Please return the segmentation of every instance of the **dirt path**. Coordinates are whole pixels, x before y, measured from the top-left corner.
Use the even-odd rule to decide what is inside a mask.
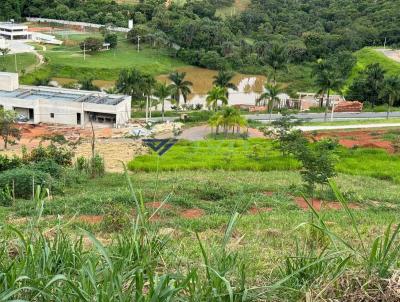
[[[386,56],[387,57],[395,61],[400,63],[400,50],[386,49],[376,49],[376,51],[380,52]]]

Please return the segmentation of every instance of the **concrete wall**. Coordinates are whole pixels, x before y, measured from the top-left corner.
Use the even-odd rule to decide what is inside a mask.
[[[0,72],[0,90],[7,91],[13,91],[18,89],[19,87],[19,78],[17,73],[10,73]]]
[[[81,113],[81,125],[83,126],[88,122],[86,112],[92,112],[114,114],[116,115],[116,123],[118,128],[129,122],[131,109],[131,98],[127,97],[124,101],[115,106],[109,105],[64,101],[46,100],[47,99],[34,100],[0,97],[0,104],[7,110],[12,110],[16,107],[30,109],[34,109],[34,123],[47,123],[54,124],[77,125],[77,113]],[[53,113],[55,117],[51,117]]]

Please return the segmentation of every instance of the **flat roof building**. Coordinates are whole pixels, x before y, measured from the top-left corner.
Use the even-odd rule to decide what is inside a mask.
[[[28,40],[32,38],[32,34],[28,31],[28,26],[21,24],[17,24],[10,22],[0,22],[0,37],[2,37],[9,40]]]
[[[16,85],[18,78],[14,78],[16,74],[4,73],[0,73],[0,91],[0,106],[7,110],[15,110],[24,121],[35,124],[40,123],[61,124],[79,126],[83,127],[91,122],[102,124],[112,127],[121,127],[129,122],[131,111],[131,97],[122,95],[111,95],[101,92],[85,91],[77,90],[37,86],[22,86]]]

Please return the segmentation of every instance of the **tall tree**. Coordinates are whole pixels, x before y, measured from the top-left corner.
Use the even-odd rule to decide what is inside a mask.
[[[207,97],[206,98],[207,106],[210,107],[215,111],[217,110],[218,106],[218,102],[220,101],[223,106],[228,104],[228,100],[226,96],[226,88],[221,87],[217,86],[214,86],[208,93]]]
[[[385,71],[379,63],[375,63],[367,66],[365,70],[366,80],[367,85],[369,93],[368,92],[369,98],[368,100],[372,105],[374,107],[379,98],[380,92],[382,88],[383,83],[385,75]]]
[[[286,45],[274,43],[272,46],[266,53],[266,55],[264,59],[265,63],[271,67],[273,71],[273,81],[276,85],[276,76],[278,71],[287,69],[288,59],[288,53],[285,46]]]
[[[167,83],[157,83],[156,87],[155,85],[154,95],[158,98],[162,105],[162,121],[164,121],[165,109],[165,100],[169,97],[171,96],[171,86],[166,84]]]
[[[132,102],[138,102],[140,108],[142,109],[142,104],[145,96],[143,92],[144,78],[144,74],[139,71],[140,70],[134,69],[123,69],[120,73],[116,83],[116,90],[121,93],[132,96]]]
[[[260,95],[259,100],[268,100],[268,108],[270,112],[270,122],[272,119],[272,114],[275,103],[280,101],[279,97],[279,94],[283,92],[279,85],[275,83],[271,83],[267,82],[264,85],[265,91],[264,93]]]
[[[385,77],[383,84],[382,90],[381,92],[381,96],[387,98],[387,119],[389,119],[390,111],[391,108],[396,101],[400,100],[400,76],[390,76],[386,78]]]
[[[168,78],[172,82],[171,87],[172,87],[171,92],[171,96],[178,106],[179,106],[181,94],[186,105],[187,101],[187,97],[191,92],[191,87],[193,84],[192,82],[185,80],[186,74],[186,72],[174,72],[170,74]]]
[[[2,108],[0,108],[0,135],[3,140],[4,144],[4,149],[7,149],[8,145],[11,144],[15,144],[17,140],[19,140],[21,136],[20,130],[17,126],[16,123],[17,119],[17,115],[15,111],[9,110],[5,110]]]
[[[232,78],[234,77],[234,73],[223,69],[219,71],[217,75],[213,77],[214,79],[213,84],[216,86],[222,87],[226,89],[226,95],[227,99],[229,97],[229,93],[228,89],[231,89],[237,91],[238,89],[236,85],[232,82]]]
[[[326,93],[327,97],[325,107],[324,121],[327,121],[328,113],[328,109],[330,105],[330,94],[332,90],[338,90],[343,86],[344,80],[341,75],[335,67],[325,60],[319,59],[314,67],[313,71],[313,75],[315,80],[315,84],[319,89],[318,93],[322,95],[323,98]]]

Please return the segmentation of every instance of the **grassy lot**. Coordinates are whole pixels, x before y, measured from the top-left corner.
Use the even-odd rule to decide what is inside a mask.
[[[202,267],[203,263],[201,252],[196,242],[195,231],[208,249],[215,249],[220,243],[227,224],[233,212],[237,211],[241,214],[229,248],[238,253],[240,263],[245,265],[249,287],[263,286],[273,283],[284,276],[283,272],[285,257],[295,254],[296,243],[301,244],[312,236],[306,225],[299,226],[310,220],[310,213],[299,209],[293,201],[293,196],[299,196],[302,189],[300,175],[294,171],[253,172],[249,171],[232,172],[219,170],[220,171],[185,171],[152,173],[136,172],[130,176],[135,190],[141,193],[145,202],[159,202],[169,195],[168,206],[160,210],[153,222],[153,227],[161,232],[167,232],[171,236],[162,255],[163,263],[158,271],[186,271],[188,267]],[[45,204],[41,225],[44,229],[52,227],[57,221],[59,215],[64,233],[76,234],[80,227],[95,233],[102,242],[110,242],[113,233],[128,234],[129,224],[124,224],[126,215],[131,216],[135,205],[122,174],[108,174],[103,178],[85,181],[65,191],[64,196],[57,196]],[[399,207],[400,187],[392,182],[361,176],[349,176],[341,174],[336,178],[338,185],[348,200],[359,204],[364,209],[353,211],[360,231],[369,247],[374,237],[381,233],[387,223],[393,220],[399,221]],[[349,226],[349,219],[343,211],[332,210],[323,212],[324,219],[329,222],[331,229],[347,241],[357,241],[357,236]],[[20,200],[11,208],[7,208],[7,212],[19,216],[31,215],[36,207],[34,202]],[[302,294],[287,291],[283,289],[274,294],[279,297],[276,301],[292,301],[301,300]],[[189,209],[201,210],[204,216],[191,219],[183,218],[182,214]],[[317,191],[317,196],[326,200],[334,199],[332,192],[325,188]],[[112,218],[94,224],[77,218],[82,217],[104,217]],[[252,208],[260,209],[259,213],[247,212]],[[263,208],[271,208],[271,212],[262,212]]]
[[[169,171],[180,170],[214,170],[223,169],[235,171],[243,170],[262,171],[272,171],[297,170],[300,164],[290,157],[283,157],[278,151],[274,150],[271,141],[260,139],[250,139],[248,140],[212,140],[193,142],[185,141],[181,141],[159,159],[158,155],[154,153],[137,157],[127,165],[133,171],[156,171],[157,169]],[[340,148],[337,155],[340,159],[337,164],[337,171],[353,175],[361,175],[373,177],[380,179],[389,179],[400,183],[400,176],[398,172],[400,168],[400,155],[389,155],[385,150],[375,149],[350,149]]]
[[[47,51],[40,52],[48,59],[49,63],[43,68],[23,78],[23,82],[27,84],[31,83],[37,77],[42,77],[78,79],[84,76],[90,76],[97,80],[116,80],[121,69],[126,68],[136,68],[143,72],[149,73],[155,75],[171,72],[178,67],[185,66],[182,62],[172,58],[167,54],[166,50],[161,49],[145,48],[140,52],[137,52],[134,45],[120,40],[118,47],[114,50],[92,54],[88,53],[85,60],[82,52],[77,44],[90,35],[72,35],[68,36],[69,42],[62,46],[53,46],[47,47]]]
[[[334,126],[351,125],[355,125],[376,124],[383,124],[400,123],[400,118],[388,118],[390,119],[382,118],[372,118],[370,119],[355,119],[338,121],[318,122],[306,122],[302,125],[307,126]]]
[[[37,59],[35,55],[30,53],[23,53],[21,54],[17,54],[17,62],[18,72],[26,71],[30,68],[31,68],[37,63]],[[0,68],[3,69],[3,68],[8,72],[16,72],[15,65],[15,56],[13,55],[8,55],[4,58],[0,56]]]

